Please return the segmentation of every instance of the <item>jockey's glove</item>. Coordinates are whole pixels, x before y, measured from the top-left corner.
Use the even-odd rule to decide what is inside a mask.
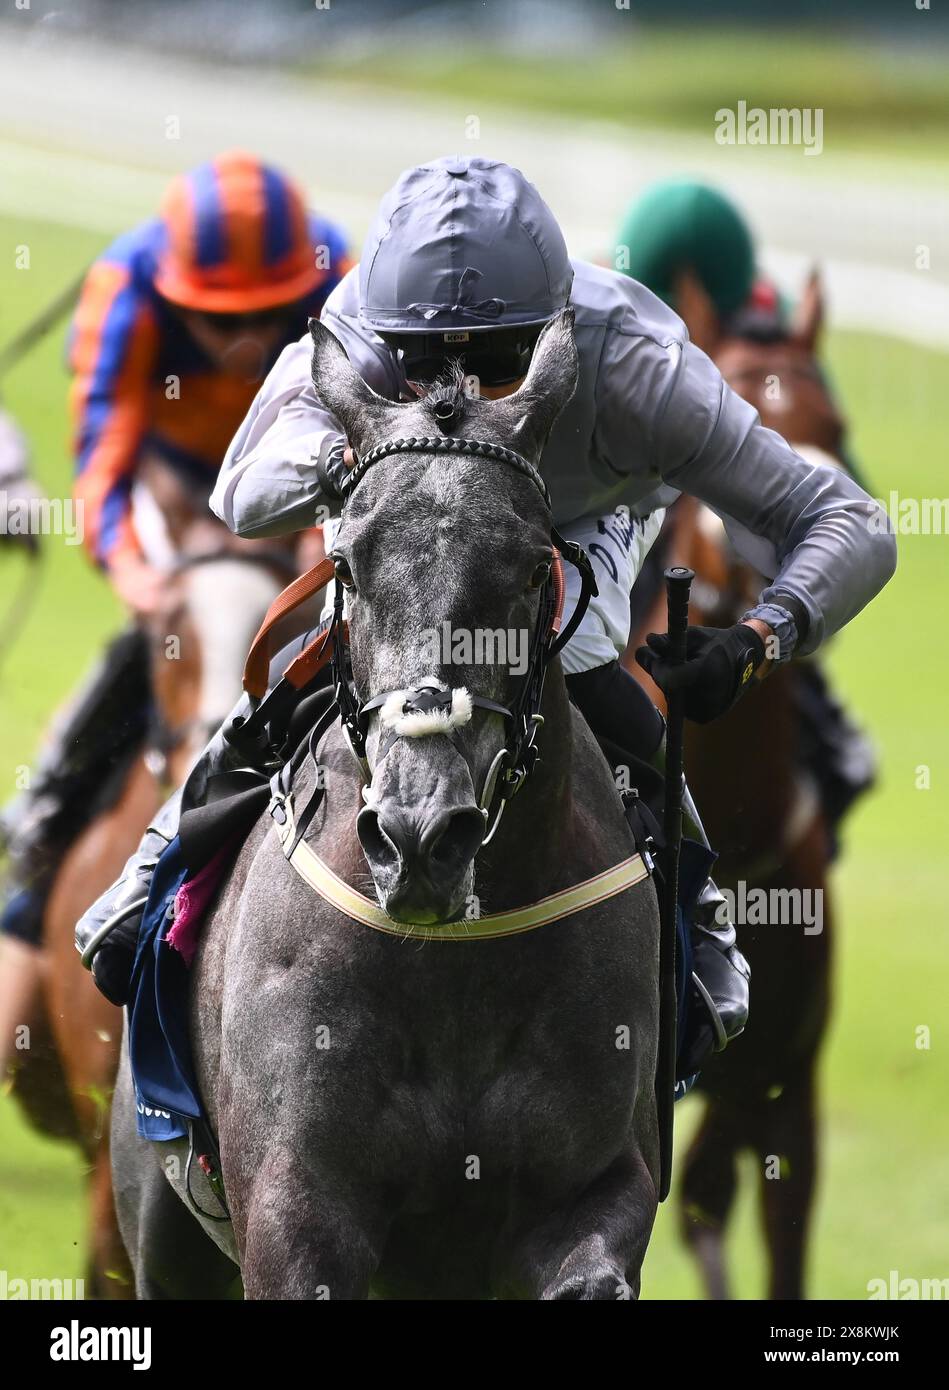
[[[763,639],[753,628],[740,623],[726,629],[690,626],[687,633],[686,660],[681,664],[672,664],[669,659],[669,636],[663,633],[648,634],[645,645],[636,650],[636,659],[649,674],[667,697],[682,691],[684,697],[684,714],[696,723],[707,723],[727,712],[754,681],[754,673],[765,659],[766,651]]]

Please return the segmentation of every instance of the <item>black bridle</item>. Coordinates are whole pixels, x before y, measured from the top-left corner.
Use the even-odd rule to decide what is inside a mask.
[[[472,706],[503,716],[508,736],[489,769],[479,803],[489,826],[483,844],[491,840],[505,806],[528,779],[538,757],[537,738],[544,719],[540,714],[546,671],[551,661],[567,644],[583,617],[591,598],[598,592],[590,560],[580,545],[566,540],[551,523],[550,538],[560,556],[579,569],[582,588],[575,610],[562,630],[556,627],[563,599],[563,576],[552,568],[542,585],[526,670],[510,708],[475,694],[471,696]],[[357,461],[345,481],[344,506],[371,467],[384,458],[406,452],[441,453],[483,457],[505,463],[533,482],[549,511],[552,504],[546,484],[536,467],[516,452],[498,444],[447,436],[395,438],[378,443]],[[366,748],[368,717],[396,692],[387,691],[362,701],[350,682],[345,660],[344,619],[345,585],[336,577],[330,633],[332,674],[336,704],[347,741],[368,779]],[[433,708],[444,708],[451,696],[427,683],[407,690],[402,710],[406,714]],[[380,754],[384,757],[398,735],[389,736]]]

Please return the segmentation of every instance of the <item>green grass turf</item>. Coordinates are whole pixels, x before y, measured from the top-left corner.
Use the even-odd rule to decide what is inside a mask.
[[[737,28],[720,25],[640,27],[630,22],[630,14],[617,11],[610,42],[585,52],[580,64],[573,49],[527,54],[520,48],[491,49],[473,44],[440,45],[435,53],[421,41],[400,48],[398,64],[373,52],[333,53],[314,71],[317,78],[402,89],[416,98],[437,97],[470,114],[498,105],[677,131],[711,134],[716,111],[746,101],[748,107],[821,108],[826,147],[842,151],[870,150],[911,160],[944,160],[949,87],[945,80],[945,47],[941,44],[907,46],[926,21],[910,9],[907,24],[898,36],[904,43],[807,26]]]
[[[838,901],[837,1011],[823,1071],[824,1170],[811,1264],[813,1295],[865,1298],[867,1281],[896,1267],[903,1277],[943,1276],[949,1237],[949,1131],[945,996],[949,952],[943,907],[949,753],[944,705],[949,653],[941,628],[949,537],[902,537],[899,575],[876,603],[835,642],[830,659],[840,691],[877,737],[882,757],[882,786],[853,816],[835,885]],[[827,359],[854,423],[854,446],[875,491],[940,496],[946,492],[945,467],[949,422],[948,357],[877,337],[839,333],[829,340]],[[82,554],[53,540],[47,544],[43,576],[29,619],[0,674],[0,796],[12,789],[16,767],[30,760],[43,723],[119,621],[117,606]],[[70,1149],[31,1134],[10,1102],[0,1096],[0,1266],[16,1277],[78,1277],[85,1216],[81,1201],[79,1160]],[[97,251],[100,239],[69,229],[0,219],[0,338],[33,315]],[[51,494],[64,495],[70,476],[61,331],[14,370],[3,384],[4,399],[31,436],[39,475]],[[697,1281],[676,1239],[674,1212],[662,1209],[643,1275],[645,1297],[693,1298]],[[763,1265],[755,1228],[755,1194],[747,1172],[730,1245],[738,1295],[760,1297]],[[23,562],[0,552],[0,595],[10,595]],[[26,243],[31,247],[32,270],[15,271],[12,247]],[[680,1145],[694,1122],[698,1102],[687,1101],[679,1119]],[[914,1031],[922,1024],[932,1028],[932,1049],[917,1051]],[[931,769],[931,791],[916,790],[916,768],[923,763]]]

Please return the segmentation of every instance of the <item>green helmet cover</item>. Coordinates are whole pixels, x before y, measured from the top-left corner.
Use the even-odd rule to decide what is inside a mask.
[[[629,207],[617,237],[617,265],[674,308],[674,287],[677,273],[690,268],[697,276],[722,316],[730,315],[746,301],[752,289],[755,272],[755,252],[750,230],[736,208],[719,192],[692,180],[670,180],[654,185]],[[628,256],[618,254],[627,247]]]

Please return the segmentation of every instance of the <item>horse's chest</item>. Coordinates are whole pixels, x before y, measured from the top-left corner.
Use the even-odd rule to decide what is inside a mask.
[[[655,983],[642,968],[628,926],[589,915],[516,938],[482,943],[416,943],[329,924],[300,938],[284,960],[257,974],[257,993],[241,1000],[241,1028],[250,1028],[258,1008],[266,1013],[255,1033],[262,1046],[247,1054],[247,1065],[285,1082],[283,1100],[270,1088],[273,1122],[304,1125],[308,1147],[328,1145],[345,1170],[371,1184],[406,1181],[406,1200],[433,1209],[461,1183],[472,1198],[539,1174],[568,1183],[619,1150],[629,1135],[635,1099],[654,1063]],[[298,1062],[286,1077],[288,1056]]]
[[[599,988],[542,976],[504,981],[474,964],[463,986],[419,989],[401,983],[384,1005],[378,1002],[367,1028],[374,1036],[373,1063],[379,1085],[376,1134],[386,1145],[411,1154],[426,1191],[432,1181],[478,1181],[556,1165],[558,1171],[570,1170],[572,1155],[581,1167],[621,1144],[628,1129],[641,1059],[635,1033],[635,992],[629,980],[628,1003],[619,1003],[621,978]],[[354,1041],[354,1056],[370,1043]]]

